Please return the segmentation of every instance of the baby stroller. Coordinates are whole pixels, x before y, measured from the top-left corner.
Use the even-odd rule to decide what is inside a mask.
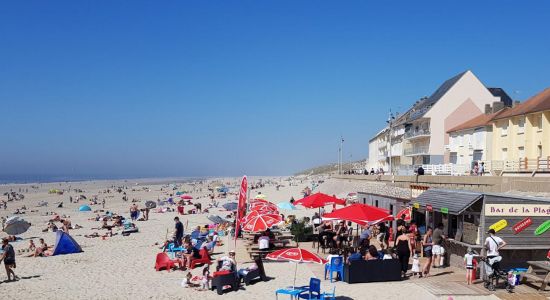
[[[503,280],[505,289],[510,293],[513,293],[514,285],[510,281],[516,278],[508,278],[515,275],[510,275],[504,271],[500,267],[500,262],[503,258],[500,256],[495,256],[493,257],[478,257],[484,262],[485,270],[485,274],[483,279],[484,283],[484,287],[491,291],[495,291],[495,290],[499,283],[499,280]]]

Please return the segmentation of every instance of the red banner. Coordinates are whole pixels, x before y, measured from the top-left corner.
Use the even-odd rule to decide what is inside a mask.
[[[248,192],[247,187],[247,179],[246,175],[244,175],[242,180],[241,185],[239,196],[239,200],[238,204],[236,220],[235,236],[235,240],[236,240],[239,234],[240,226],[240,221],[246,214],[247,192]]]
[[[517,234],[525,229],[531,225],[532,225],[532,219],[529,217],[527,217],[513,226],[512,228],[515,234]]]

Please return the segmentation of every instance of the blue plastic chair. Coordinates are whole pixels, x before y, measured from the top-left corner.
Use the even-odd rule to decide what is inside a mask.
[[[324,292],[321,294],[321,298],[320,298],[321,300],[330,299],[335,299],[336,295],[335,297],[335,288],[333,285],[332,293]]]
[[[342,256],[338,256],[336,257],[332,257],[329,263],[325,264],[325,269],[324,278],[326,281],[327,273],[328,271],[330,274],[330,280],[332,283],[333,277],[333,273],[336,272],[340,275],[340,280],[343,280],[344,274],[344,265],[343,258]]]
[[[320,279],[314,278],[310,278],[310,281],[309,286],[298,287],[303,290],[299,295],[298,294],[299,298],[312,300],[313,299],[321,299],[321,290],[320,292],[321,287],[321,283]]]

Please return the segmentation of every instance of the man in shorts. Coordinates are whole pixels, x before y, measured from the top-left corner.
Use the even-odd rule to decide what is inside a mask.
[[[10,245],[8,239],[4,238],[2,241],[2,245],[3,253],[0,259],[0,262],[4,260],[4,263],[8,279],[8,281],[14,281],[18,279],[13,270],[16,266],[15,259],[15,252],[12,245]],[[13,275],[13,279],[12,280],[11,275]]]
[[[443,247],[443,241],[444,241],[446,237],[444,234],[444,227],[443,223],[439,223],[437,227],[433,232],[433,246],[432,250],[434,257],[433,267],[436,268],[442,268],[443,266],[441,259],[445,252],[444,248]]]

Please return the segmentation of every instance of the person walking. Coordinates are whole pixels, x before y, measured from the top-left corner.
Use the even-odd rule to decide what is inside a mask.
[[[403,278],[405,278],[407,273],[408,268],[409,258],[411,257],[411,253],[413,253],[409,240],[408,229],[404,228],[394,242],[394,248],[397,248],[397,255],[401,265],[401,269]]]
[[[427,227],[426,233],[425,235],[422,243],[424,256],[425,257],[427,258],[426,262],[423,268],[423,276],[425,277],[429,276],[430,269],[432,264],[432,251],[433,243],[432,238],[433,230],[431,227]]]
[[[444,241],[446,237],[443,232],[444,228],[444,227],[443,223],[439,223],[436,229],[434,230],[433,235],[433,242],[434,268],[443,268],[443,261],[442,256],[444,255],[445,251],[443,247],[443,241]]]
[[[2,247],[3,253],[0,259],[0,264],[3,260],[5,262],[4,263],[8,279],[8,281],[14,281],[18,280],[18,278],[15,274],[13,270],[16,266],[15,257],[15,252],[12,245],[9,242],[7,238],[2,239]],[[11,278],[12,276],[10,275],[13,275],[13,279]]]

